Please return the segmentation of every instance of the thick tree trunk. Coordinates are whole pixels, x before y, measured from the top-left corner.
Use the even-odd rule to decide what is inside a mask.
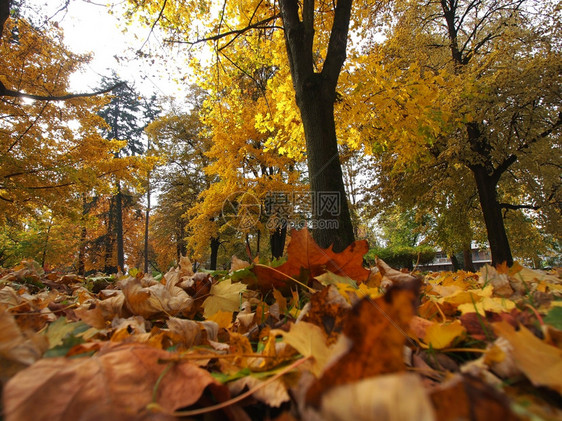
[[[326,248],[333,244],[336,252],[341,251],[354,241],[353,229],[344,186],[342,172],[337,145],[333,103],[333,94],[329,92],[322,92],[321,83],[317,84],[313,81],[304,88],[299,104],[306,138],[308,167],[310,184],[313,195],[313,228],[312,233],[315,240],[321,247]],[[315,80],[320,82],[320,75],[315,75]]]
[[[463,250],[464,270],[471,272],[475,272],[475,269],[472,258],[472,251],[470,243],[463,248]]]
[[[212,237],[210,246],[211,250],[210,263],[210,270],[216,270],[217,268],[218,252],[220,246],[220,242],[218,237]]]
[[[0,3],[0,38],[2,37],[3,33],[4,26],[7,19],[9,18],[10,14],[11,0],[1,0]]]
[[[495,177],[490,175],[484,166],[476,165],[471,166],[475,179],[481,207],[486,227],[492,258],[492,265],[497,265],[506,262],[509,266],[513,265],[513,260],[501,210],[497,197],[497,181]]]
[[[325,248],[333,244],[335,252],[342,250],[354,241],[353,229],[347,202],[338,151],[334,117],[334,104],[336,100],[336,86],[345,59],[352,0],[340,0],[336,3],[333,23],[326,55],[321,72],[317,73],[314,68],[316,63],[314,45],[315,1],[306,0],[301,3],[294,0],[280,0],[279,4],[284,27],[285,41],[297,104],[300,110],[306,141],[307,157],[310,183],[313,196],[314,227],[312,233],[315,240],[320,246]]]
[[[274,259],[282,257],[284,249],[286,238],[287,229],[286,225],[281,227],[277,227],[270,235],[270,241],[272,257]]]

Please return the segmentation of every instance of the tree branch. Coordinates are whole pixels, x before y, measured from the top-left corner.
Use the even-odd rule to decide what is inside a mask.
[[[77,98],[91,97],[107,93],[126,84],[126,82],[121,82],[115,85],[105,89],[89,93],[68,94],[59,96],[45,95],[40,95],[28,94],[23,92],[11,90],[6,88],[4,84],[0,80],[0,96],[9,97],[19,98],[23,98],[41,101],[62,101]]]
[[[259,29],[272,28],[266,25],[282,16],[280,14],[276,14],[272,16],[255,23],[247,25],[246,27],[225,32],[220,33],[193,41],[174,41],[168,40],[167,42],[182,44],[193,45],[211,41],[217,41],[224,38],[234,35],[237,37],[244,34],[249,31],[255,29]]]
[[[332,86],[330,88],[335,89],[343,64],[346,58],[347,41],[351,14],[352,0],[339,0],[335,8],[335,13],[333,25],[331,31],[326,58],[322,72]]]
[[[549,128],[545,130],[537,136],[531,139],[516,150],[519,152],[529,148],[531,145],[548,136],[556,129],[560,126],[562,126],[562,112],[560,112],[556,121]],[[510,166],[516,162],[518,158],[517,154],[513,153],[504,160],[494,170],[492,176],[498,180],[501,176]]]
[[[526,205],[517,205],[506,203],[498,203],[499,207],[503,209],[514,210],[524,209],[537,210],[541,208],[540,206]]]

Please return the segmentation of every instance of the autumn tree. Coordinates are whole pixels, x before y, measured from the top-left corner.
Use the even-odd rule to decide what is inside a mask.
[[[354,238],[338,153],[334,107],[338,97],[336,90],[341,70],[345,61],[350,24],[357,28],[361,24],[367,9],[361,4],[352,10],[352,1],[325,2],[281,0],[277,2],[250,1],[242,2],[202,2],[197,5],[182,1],[149,1],[142,4],[134,3],[131,7],[140,18],[154,27],[157,22],[173,36],[173,41],[191,44],[204,41],[211,42],[215,53],[220,57],[227,52],[230,45],[243,36],[259,39],[260,35],[271,33],[277,44],[282,43],[284,58],[281,65],[289,69],[306,141],[306,156],[308,164],[309,182],[313,193],[332,192],[339,197],[339,214],[337,218],[337,226],[314,230],[314,239],[325,248],[334,243],[334,250],[341,250],[352,242]],[[315,202],[314,215],[319,220],[331,220],[335,216]],[[222,61],[217,60],[215,70],[210,74],[216,73],[222,65]],[[283,29],[284,41],[277,34],[277,29]]]
[[[158,190],[158,202],[150,229],[156,264],[162,270],[179,261],[182,256],[187,255],[188,211],[195,203],[200,193],[210,185],[211,178],[205,174],[204,169],[210,161],[205,154],[210,148],[210,139],[204,136],[203,127],[199,115],[205,93],[197,87],[193,87],[188,101],[192,107],[190,111],[180,111],[173,105],[169,113],[157,119],[147,127],[147,133],[155,152],[164,160],[153,174],[154,183]]]
[[[544,229],[560,220],[560,180],[558,175],[560,166],[560,129],[562,122],[560,111],[560,11],[555,2],[534,3],[528,0],[514,2],[502,1],[438,1],[426,3],[396,2],[390,14],[393,18],[387,40],[380,46],[372,46],[373,61],[363,64],[364,84],[356,87],[370,96],[364,109],[371,122],[361,117],[360,108],[354,107],[356,123],[365,125],[364,136],[375,152],[388,158],[387,166],[392,172],[396,192],[405,186],[409,189],[424,176],[426,193],[432,187],[449,193],[443,204],[455,202],[451,195],[461,196],[463,190],[472,190],[478,198],[494,263],[514,262],[505,226],[511,215],[535,214]]]
[[[102,191],[108,187],[107,180],[112,176],[128,173],[139,167],[139,161],[130,158],[114,159],[114,152],[122,146],[118,141],[103,139],[99,133],[105,122],[95,113],[105,104],[106,98],[88,96],[78,97],[68,94],[68,79],[71,74],[87,63],[88,57],[71,53],[64,47],[62,32],[53,25],[39,31],[22,18],[16,17],[7,21],[0,43],[0,78],[8,92],[0,100],[0,110],[2,117],[0,128],[0,204],[2,225],[20,226],[19,219],[35,215],[36,209],[48,208],[53,214],[72,216],[75,224],[80,223],[81,194],[94,189]],[[13,75],[19,75],[16,81]]]

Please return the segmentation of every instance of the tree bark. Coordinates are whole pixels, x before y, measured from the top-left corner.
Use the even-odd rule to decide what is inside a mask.
[[[284,249],[286,238],[287,228],[285,224],[284,226],[280,226],[275,229],[270,235],[270,241],[272,257],[274,259],[282,257]]]
[[[302,118],[306,142],[308,170],[311,190],[313,194],[313,215],[316,225],[312,231],[314,239],[324,249],[332,244],[335,252],[341,251],[354,241],[354,234],[347,201],[337,143],[334,114],[337,81],[346,57],[346,49],[352,0],[341,0],[337,2],[326,58],[320,73],[314,71],[315,62],[313,53],[315,5],[313,0],[302,0],[302,22],[298,0],[279,0],[283,23],[286,46],[296,99]],[[330,203],[336,207],[326,206]]]
[[[450,254],[450,259],[453,269],[453,271],[457,271],[460,269],[460,265],[459,261],[457,257],[454,253],[454,252]]]
[[[185,239],[186,234],[185,231],[185,223],[181,218],[177,220],[177,227],[176,236],[177,234],[176,242],[176,246],[177,262],[179,262],[181,257],[187,255],[187,247]]]
[[[220,242],[218,237],[212,237],[210,247],[211,247],[210,266],[210,270],[217,270],[218,251],[220,246]]]
[[[11,0],[0,0],[0,40],[2,36],[5,23],[9,17],[10,16]]]
[[[115,200],[116,204],[115,209],[115,215],[116,219],[115,221],[117,248],[117,262],[118,270],[124,272],[125,268],[124,255],[124,249],[123,226],[123,197],[120,185],[118,181],[117,186],[118,191]]]
[[[463,250],[464,270],[471,272],[475,272],[475,269],[472,258],[472,251],[470,243],[463,248]]]
[[[513,266],[513,260],[500,205],[497,199],[497,181],[495,175],[489,175],[485,167],[481,165],[473,165],[471,168],[475,178],[480,203],[486,227],[489,244],[492,257],[492,265],[497,265],[505,262],[509,266]]]
[[[149,224],[150,208],[151,204],[150,199],[151,199],[150,188],[150,179],[151,178],[147,177],[147,204],[145,216],[144,244],[144,272],[149,274],[149,258],[148,254],[149,250]]]

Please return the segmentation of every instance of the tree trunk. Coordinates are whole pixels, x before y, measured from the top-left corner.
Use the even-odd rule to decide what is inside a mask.
[[[87,237],[87,231],[86,227],[82,227],[80,237],[80,242],[78,260],[78,265],[77,270],[79,275],[84,276],[85,274],[86,245]]]
[[[475,272],[475,269],[472,258],[472,251],[470,243],[463,248],[463,250],[464,270],[471,272]]]
[[[177,234],[176,243],[177,262],[179,262],[181,257],[187,255],[187,247],[185,239],[185,225],[184,221],[180,218],[177,222],[177,229],[176,236]]]
[[[52,216],[49,220],[49,225],[47,230],[43,249],[41,263],[41,267],[45,270],[47,252],[48,250],[49,241],[50,237],[50,232],[52,227],[53,221],[53,220]]]
[[[113,196],[109,200],[109,208],[107,216],[107,229],[104,242],[105,253],[104,254],[104,272],[107,274],[113,273],[117,271],[117,269],[114,264],[114,225],[115,201]]]
[[[451,253],[449,257],[453,268],[453,271],[457,271],[460,269],[460,265],[459,261],[457,257],[454,253]]]
[[[9,17],[10,16],[11,0],[4,0],[0,1],[0,39],[1,39],[3,32],[4,26],[6,21]]]
[[[284,226],[280,226],[275,229],[270,235],[270,242],[271,248],[272,258],[275,259],[282,257],[284,249],[286,238],[287,228],[285,224]]]
[[[335,7],[334,19],[326,55],[321,73],[315,72],[314,28],[315,1],[309,0],[302,1],[302,10],[298,10],[301,3],[294,0],[280,0],[279,4],[284,27],[285,42],[296,99],[302,118],[306,142],[308,168],[311,190],[313,194],[313,218],[315,226],[312,231],[314,239],[320,246],[325,248],[333,244],[334,251],[339,252],[354,241],[353,229],[347,202],[337,144],[334,115],[334,104],[336,100],[336,85],[345,59],[352,0],[339,0]]]
[[[120,186],[120,184],[118,181],[117,186],[118,191],[115,200],[116,198],[115,215],[115,222],[117,246],[117,262],[118,270],[124,272],[125,268],[124,257],[124,250],[123,227],[123,197]]]
[[[353,227],[351,221],[343,180],[342,171],[338,151],[334,115],[333,98],[329,98],[330,92],[322,92],[321,86],[312,85],[306,88],[299,101],[306,139],[308,168],[310,184],[313,195],[313,228],[312,233],[315,240],[321,247],[326,248],[333,244],[336,252],[341,251],[354,241]]]
[[[210,247],[211,247],[210,266],[210,270],[217,270],[218,251],[220,246],[220,242],[218,237],[212,237]]]
[[[487,235],[490,247],[492,258],[492,265],[497,265],[506,262],[508,266],[513,266],[513,260],[501,210],[497,197],[497,181],[495,177],[490,175],[484,166],[478,165],[472,165],[471,169],[474,175],[477,187],[481,207],[487,231]]]
[[[150,208],[151,204],[150,201],[151,197],[150,192],[150,180],[151,179],[147,178],[147,204],[145,216],[145,220],[144,243],[144,272],[149,274],[149,255],[148,257],[149,249],[149,224]]]

